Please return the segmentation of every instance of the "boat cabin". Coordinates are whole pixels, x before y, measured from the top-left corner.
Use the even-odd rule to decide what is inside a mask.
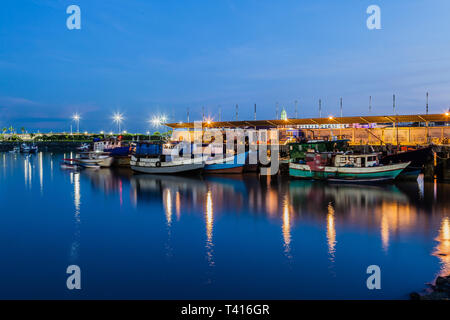
[[[336,154],[334,160],[334,166],[339,167],[369,167],[378,166],[379,162],[378,157],[376,153],[369,154]]]
[[[342,153],[324,152],[319,153],[306,153],[306,164],[314,166],[323,166],[346,167],[369,167],[378,166],[379,164],[377,153],[363,154],[350,154]]]

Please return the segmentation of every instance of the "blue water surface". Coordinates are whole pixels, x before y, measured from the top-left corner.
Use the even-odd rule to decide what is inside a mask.
[[[326,184],[308,181],[291,180],[286,177],[266,177],[251,173],[240,175],[215,175],[190,177],[135,175],[127,168],[74,171],[61,169],[60,161],[71,154],[41,153],[33,156],[0,152],[0,298],[65,299],[79,298],[148,299],[407,299],[410,292],[423,290],[437,275],[450,273],[450,185],[442,183],[418,181],[377,186]],[[378,265],[381,270],[381,290],[369,290],[365,282],[369,276],[366,272],[369,265]],[[81,270],[81,290],[67,290],[68,265],[78,265]]]

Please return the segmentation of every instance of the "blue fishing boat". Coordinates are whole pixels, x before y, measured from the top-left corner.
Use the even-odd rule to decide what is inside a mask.
[[[237,154],[224,158],[217,159],[216,157],[211,157],[205,161],[204,173],[234,173],[234,174],[243,172],[246,161],[249,152],[245,152]]]

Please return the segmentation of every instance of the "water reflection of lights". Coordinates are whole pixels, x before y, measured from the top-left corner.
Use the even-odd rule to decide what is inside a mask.
[[[165,210],[167,225],[170,226],[172,222],[172,199],[171,190],[168,188],[166,188],[163,193],[163,201]]]
[[[384,251],[387,252],[389,245],[389,220],[387,215],[383,210],[381,220],[381,232],[382,246]]]
[[[278,192],[275,190],[270,189],[270,190],[267,191],[265,205],[266,205],[266,209],[268,212],[270,216],[276,216],[279,206],[279,201]]]
[[[213,224],[214,220],[213,213],[213,203],[211,190],[208,190],[206,196],[206,208],[205,212],[206,226],[206,234],[207,238],[206,245],[207,258],[209,266],[214,266],[213,253]]]
[[[25,185],[31,187],[32,181],[32,168],[29,154],[24,157],[24,171],[25,181]]]
[[[76,212],[77,217],[78,216],[80,212],[81,197],[80,190],[80,175],[77,171],[76,173],[71,173],[73,181],[74,187],[74,204]]]
[[[171,189],[167,188],[166,187],[163,191],[163,204],[165,212],[167,228],[167,241],[165,245],[166,253],[166,257],[170,259],[173,255],[173,250],[171,244],[171,236],[172,214],[172,193]]]
[[[435,240],[439,242],[438,243],[434,250],[433,255],[437,257],[440,261],[441,267],[438,275],[443,276],[447,276],[450,272],[450,217],[444,217],[441,222],[441,224],[438,236]]]
[[[335,219],[335,211],[331,203],[330,202],[328,206],[327,223],[327,234],[328,252],[330,256],[330,260],[334,263],[335,253],[336,240]]]
[[[181,212],[181,198],[180,193],[181,192],[177,191],[175,197],[175,206],[177,221],[179,221]]]
[[[72,173],[71,172],[70,176],[74,186],[74,196],[75,218],[75,223],[74,240],[73,240],[70,252],[70,257],[72,261],[75,261],[78,257],[80,226],[81,219],[80,218],[81,193],[80,190],[80,173],[78,172]]]
[[[39,157],[38,155],[39,161],[39,171],[40,187],[40,191],[42,195],[43,191],[43,153],[41,152],[39,152]]]
[[[287,194],[286,196],[283,203],[283,214],[282,221],[283,219],[282,231],[284,244],[284,252],[287,258],[292,258],[291,253],[291,220],[290,213],[289,200]]]

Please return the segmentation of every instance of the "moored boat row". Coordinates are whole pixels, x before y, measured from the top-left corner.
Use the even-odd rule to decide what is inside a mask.
[[[249,164],[250,153],[248,145],[239,145],[235,142],[231,148],[225,143],[215,143],[211,141],[207,144],[197,145],[183,140],[167,142],[161,140],[124,143],[118,139],[102,141],[95,141],[91,146],[83,145],[75,159],[68,159],[80,167],[108,167],[114,165],[130,167],[134,172],[150,174],[189,174],[198,172],[220,174],[237,174],[247,171],[254,171],[255,164]],[[431,151],[431,147],[399,150],[388,153],[374,152],[374,150],[355,150],[348,146],[348,140],[308,140],[286,144],[289,149],[288,156],[284,155],[280,162],[287,168],[290,176],[294,178],[347,182],[378,182],[396,179],[404,175],[409,177],[418,175]]]

